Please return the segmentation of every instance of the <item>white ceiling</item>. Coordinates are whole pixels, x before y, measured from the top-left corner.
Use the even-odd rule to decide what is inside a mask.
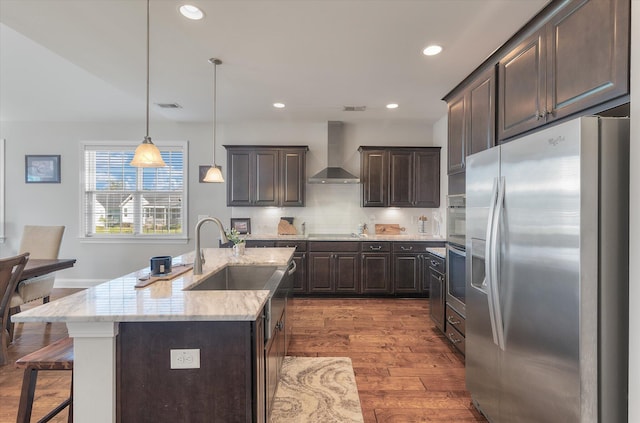
[[[279,119],[311,121],[411,120],[434,121],[447,113],[441,98],[456,85],[545,5],[548,0],[191,0],[207,14],[203,21],[188,21],[177,12],[183,0],[151,0],[151,60],[150,103],[180,103],[181,110],[163,110],[151,104],[152,119],[182,122],[211,122],[212,116],[213,66],[207,62],[211,56],[224,61],[218,68],[218,122]],[[142,0],[0,0],[0,121],[144,121],[145,112],[146,1]],[[430,58],[420,53],[430,43],[442,44],[444,52]],[[343,105],[367,106],[367,112],[342,112]],[[271,106],[276,100],[288,104],[285,110],[276,110]],[[400,104],[397,110],[386,110],[383,106],[392,101]]]

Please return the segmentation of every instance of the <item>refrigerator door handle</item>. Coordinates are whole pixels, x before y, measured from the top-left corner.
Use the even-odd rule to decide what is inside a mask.
[[[490,246],[491,250],[489,258],[491,279],[489,290],[491,294],[493,305],[497,343],[501,350],[505,350],[504,329],[501,307],[499,284],[499,263],[498,236],[504,204],[505,192],[505,180],[503,176],[498,179],[498,192],[492,222]]]
[[[492,330],[493,342],[497,345],[499,345],[498,334],[498,330],[496,322],[495,309],[495,304],[492,286],[494,285],[491,271],[492,271],[491,261],[492,245],[492,232],[494,217],[498,194],[498,178],[494,178],[494,180],[489,208],[487,224],[485,248],[485,278],[483,283],[483,287],[486,287],[486,291],[488,303],[489,316]]]

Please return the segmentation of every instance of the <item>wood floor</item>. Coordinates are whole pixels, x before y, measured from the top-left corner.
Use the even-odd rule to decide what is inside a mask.
[[[309,299],[295,298],[293,310],[293,334],[289,355],[310,356],[344,356],[352,358],[365,423],[458,422],[487,421],[470,405],[470,397],[465,390],[463,357],[450,346],[444,336],[433,327],[428,315],[428,301],[420,299]],[[30,324],[16,324],[15,341],[9,348],[10,362],[67,335],[64,324]],[[58,372],[41,372],[34,407],[33,422],[66,398],[71,378]],[[23,373],[10,364],[0,367],[0,423],[15,422]],[[54,298],[69,294],[72,290],[61,290],[54,291]],[[63,411],[53,422],[66,422],[66,411]]]

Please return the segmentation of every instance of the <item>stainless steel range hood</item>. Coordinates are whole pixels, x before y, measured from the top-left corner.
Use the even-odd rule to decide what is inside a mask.
[[[360,182],[359,178],[340,167],[343,159],[343,122],[339,121],[328,121],[328,151],[327,155],[328,163],[327,167],[308,179],[308,183],[313,184],[356,184]]]

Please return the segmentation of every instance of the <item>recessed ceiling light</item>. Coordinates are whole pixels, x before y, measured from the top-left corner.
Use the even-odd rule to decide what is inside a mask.
[[[280,109],[285,108],[285,104],[284,103],[276,102],[277,103],[273,103],[273,107]]]
[[[423,54],[429,56],[437,55],[438,54],[442,51],[442,47],[438,45],[430,45],[423,50]]]
[[[396,103],[389,103],[391,104],[387,104],[386,107],[388,109],[395,109],[399,107],[400,106]]]
[[[203,18],[204,14],[202,10],[195,6],[191,5],[182,5],[179,9],[180,13],[185,17],[192,20],[199,20]]]

